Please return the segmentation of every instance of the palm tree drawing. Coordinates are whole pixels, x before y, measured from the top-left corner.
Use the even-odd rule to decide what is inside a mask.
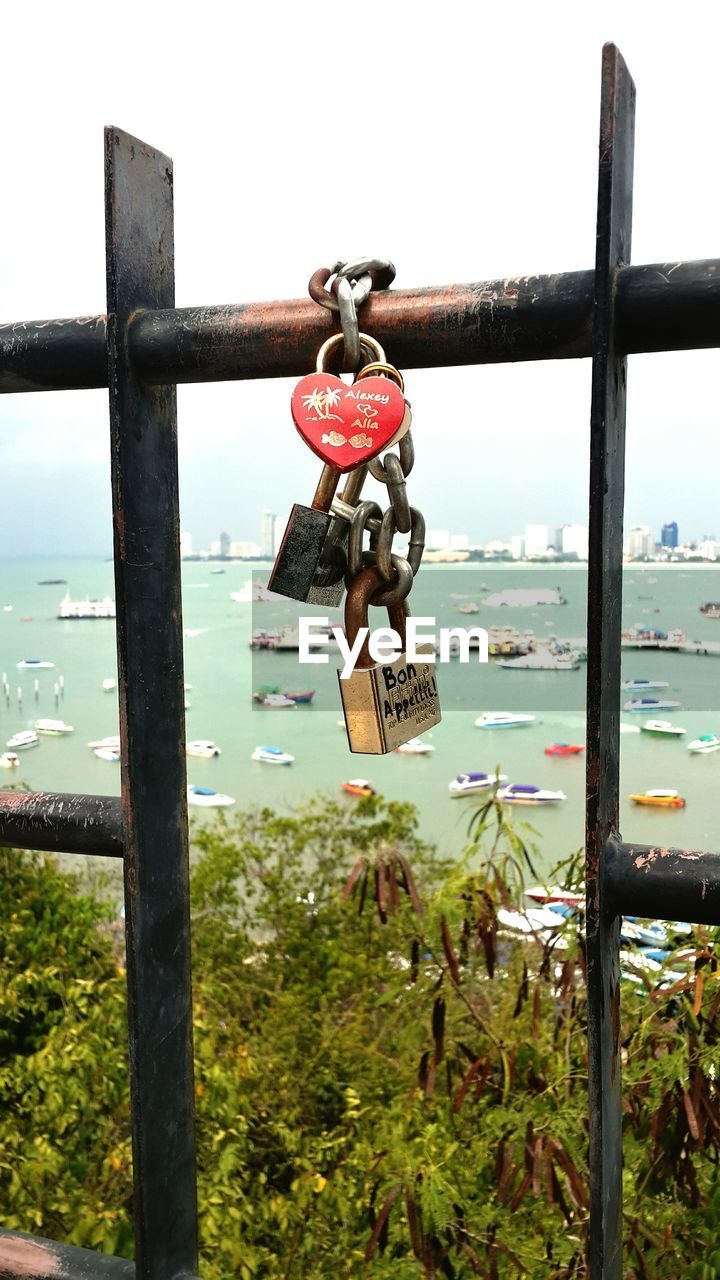
[[[308,413],[325,420],[332,419],[342,421],[341,417],[330,412],[330,408],[337,404],[341,397],[341,392],[326,385],[325,392],[316,387],[309,395],[303,395],[302,400],[305,408]]]

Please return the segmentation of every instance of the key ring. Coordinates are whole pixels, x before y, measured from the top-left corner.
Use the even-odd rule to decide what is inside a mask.
[[[316,373],[327,373],[326,364],[327,359],[339,344],[344,342],[344,333],[334,333],[324,341],[319,350],[316,360]],[[359,332],[359,339],[362,347],[364,347],[380,361],[385,362],[385,353],[380,344],[372,336]]]

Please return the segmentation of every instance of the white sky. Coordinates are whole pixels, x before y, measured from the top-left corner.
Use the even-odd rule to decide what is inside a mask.
[[[593,263],[601,45],[613,38],[625,56],[638,89],[633,262],[720,257],[717,41],[720,25],[715,5],[545,3],[482,7],[476,2],[402,0],[375,7],[320,2],[231,5],[39,3],[4,5],[2,26],[4,111],[0,253],[0,319],[9,321],[105,312],[102,126],[114,123],[174,157],[177,302],[179,306],[302,296],[312,270],[339,257],[368,252],[392,257],[401,288],[587,267]],[[525,522],[585,520],[590,362],[566,362],[409,373],[417,456],[410,492],[432,528],[450,527],[482,541],[521,530]],[[108,554],[111,544],[106,395],[104,391],[0,397],[0,555],[55,550]],[[318,466],[290,424],[288,380],[180,388],[182,520],[203,545],[225,528],[236,538],[257,537],[262,506],[281,512],[312,497]],[[679,520],[681,538],[720,531],[718,501],[720,364],[717,352],[632,357],[629,380],[627,523]]]

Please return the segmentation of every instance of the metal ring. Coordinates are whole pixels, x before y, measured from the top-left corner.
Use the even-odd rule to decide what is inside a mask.
[[[388,377],[396,383],[401,391],[404,392],[404,380],[403,376],[397,368],[385,362],[375,361],[363,367],[358,373],[357,380],[378,373]]]
[[[397,527],[392,506],[384,514],[381,527],[375,547],[375,561],[378,569],[385,580],[393,583],[392,567],[397,557],[390,552]],[[425,543],[425,520],[419,508],[410,507],[411,522],[409,547],[405,560],[409,565],[415,577],[421,564]]]
[[[357,312],[352,288],[348,280],[341,277],[338,284],[337,297],[340,321],[344,342],[344,355],[343,368],[348,372],[356,370],[360,364],[362,359]]]
[[[409,429],[398,443],[399,459],[405,477],[407,478],[413,469],[415,457],[411,431]],[[390,482],[390,478],[380,458],[376,457],[367,464],[372,476],[377,480],[386,485]]]
[[[344,342],[344,337],[341,332],[332,334],[320,347],[316,360],[316,373],[322,373],[327,372],[325,361],[339,344]],[[384,362],[384,352],[380,344],[373,338],[363,333],[359,333],[359,338],[362,345],[372,352],[381,354],[376,357]]]
[[[367,523],[371,518],[382,519],[382,512],[378,504],[369,500],[357,504],[350,522],[350,527],[348,533],[346,586],[350,587],[352,581],[364,566],[362,542]],[[375,540],[373,535],[371,543]],[[373,565],[375,560],[373,555]]]
[[[347,280],[351,287],[352,296],[356,306],[359,307],[367,301],[373,286],[371,274],[367,273],[362,275],[357,279],[351,280],[341,273],[337,273],[330,289],[330,296],[337,299],[339,286],[341,280]]]
[[[389,588],[375,594],[371,599],[371,604],[389,607],[403,602],[411,592],[414,574],[410,565],[403,557],[393,554],[391,558],[392,565],[397,573],[397,581]]]
[[[385,470],[389,477],[387,487],[397,531],[404,534],[411,530],[411,516],[407,492],[406,481],[399,458],[395,454],[391,453],[385,456]]]
[[[396,274],[395,266],[389,259],[367,258],[357,258],[339,267],[338,274],[346,276],[350,278],[359,276],[367,272],[371,272],[373,276],[373,288],[381,290],[387,289],[394,281]]]
[[[373,275],[368,271],[357,271],[347,272],[343,263],[339,261],[330,268],[322,267],[315,271],[309,280],[308,291],[314,302],[336,312],[339,308],[335,290],[337,281],[334,281],[330,291],[325,287],[332,276],[354,280],[352,286],[353,296],[356,306],[362,305],[367,299],[373,287],[388,287],[374,285]],[[381,273],[377,273],[379,279]]]

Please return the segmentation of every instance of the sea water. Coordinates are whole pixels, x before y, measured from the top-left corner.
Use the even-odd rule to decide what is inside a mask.
[[[287,600],[247,605],[231,600],[258,566],[230,561],[219,574],[206,562],[184,562],[182,571],[187,693],[187,739],[212,738],[223,752],[216,760],[187,759],[188,781],[231,794],[237,805],[266,804],[283,809],[319,791],[355,803],[339,789],[345,779],[364,775],[382,795],[416,805],[423,835],[451,857],[463,847],[478,798],[450,799],[447,783],[459,772],[501,769],[513,781],[566,792],[566,802],[537,809],[513,808],[515,820],[533,824],[542,867],[570,854],[584,842],[584,755],[551,759],[543,750],[552,741],[584,742],[585,667],[569,672],[512,671],[489,665],[451,663],[437,667],[443,721],[426,736],[435,752],[425,757],[350,755],[343,730],[334,651],[327,666],[299,666],[297,652],[251,652],[250,631],[295,623],[300,607]],[[0,772],[0,786],[22,781],[33,789],[118,794],[120,766],[96,759],[86,743],[118,731],[117,693],[103,693],[102,679],[117,676],[113,621],[58,621],[58,604],[67,589],[74,598],[114,596],[113,564],[102,559],[0,559],[0,666],[11,686],[10,706],[0,697],[0,750],[10,736],[42,716],[60,717],[75,727],[70,737],[41,739],[40,746],[22,753],[20,769]],[[621,713],[621,828],[624,839],[699,848],[720,848],[720,830],[715,799],[720,781],[720,754],[690,756],[686,744],[701,733],[720,733],[720,658],[655,651],[623,651],[623,677],[667,679],[671,688],[648,694],[680,701],[682,709],[649,715],[684,726],[685,738],[662,739],[639,732],[647,716]],[[587,577],[584,566],[518,566],[502,564],[423,566],[412,593],[413,614],[435,617],[439,626],[510,626],[539,636],[584,637]],[[701,602],[720,599],[720,567],[632,565],[624,573],[623,624],[682,629],[689,639],[720,642],[720,622],[698,612]],[[483,584],[494,592],[508,587],[559,588],[566,605],[488,608]],[[252,692],[262,684],[316,691],[313,703],[290,710],[270,710],[252,703]],[[688,800],[685,810],[639,809],[628,800],[629,793],[655,787],[675,787]],[[474,728],[475,717],[487,710],[534,713],[536,720],[529,727],[491,731]],[[292,767],[278,767],[250,761],[256,745],[278,745],[296,756]],[[50,660],[55,669],[40,672],[18,671],[15,664],[26,657]],[[478,614],[460,614],[464,599],[479,604]],[[194,811],[199,822],[217,821],[214,813]],[[38,585],[46,578],[66,578],[67,585]],[[64,678],[64,694],[55,700],[54,685]],[[341,610],[329,610],[330,622],[340,622]],[[370,625],[387,625],[380,613]]]

